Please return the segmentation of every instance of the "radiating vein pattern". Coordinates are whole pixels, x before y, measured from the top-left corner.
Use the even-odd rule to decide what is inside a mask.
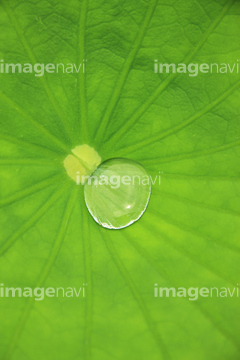
[[[48,276],[59,252],[66,233],[72,211],[76,201],[76,192],[77,188],[75,188],[70,197],[65,210],[63,217],[59,226],[59,229],[54,241],[52,249],[39,277],[36,287],[41,287],[44,283]],[[20,339],[21,335],[30,312],[35,300],[32,296],[28,301],[22,314],[21,318],[17,327],[15,330],[14,334],[4,359],[8,360],[11,359],[17,344]]]
[[[239,300],[237,295],[240,251],[239,242],[240,189],[239,146],[240,84],[237,69],[239,57],[240,3],[235,0],[204,0],[193,2],[182,0],[143,0],[137,1],[74,0],[70,2],[34,0],[28,3],[16,0],[2,0],[0,7],[0,96],[1,132],[0,185],[1,191],[0,290],[0,360],[47,359],[69,360],[146,359],[198,360],[239,359]],[[73,147],[84,144],[94,147],[103,161],[115,157],[125,157],[142,163],[153,179],[160,174],[162,182],[153,184],[151,197],[146,213],[133,225],[121,230],[107,230],[99,226],[90,216],[85,205],[82,185],[78,186],[67,175],[63,165],[64,159]],[[86,283],[86,298],[82,300],[65,297],[61,299],[50,298],[41,301],[1,297],[1,285],[21,287],[77,286]],[[85,73],[49,73],[39,77],[29,73],[2,73],[4,63],[76,63],[77,68],[86,59]],[[154,59],[165,64],[191,63],[226,64],[226,72],[200,73],[195,77],[185,73],[154,74]],[[210,289],[227,288],[227,296],[206,297],[199,296],[196,301],[186,297],[154,297],[153,288],[156,284],[163,288]]]

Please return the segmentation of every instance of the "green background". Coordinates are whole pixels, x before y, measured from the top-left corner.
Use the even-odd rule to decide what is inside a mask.
[[[0,0],[0,58],[7,63],[78,63],[87,58],[86,74],[45,74],[42,78],[30,74],[0,74],[0,98],[1,148],[0,171],[1,202],[0,284],[16,287],[78,287],[88,283],[86,298],[48,298],[40,302],[23,298],[0,298],[0,359],[25,360],[135,359],[212,360],[236,360],[240,358],[240,315],[239,298],[201,298],[194,302],[185,298],[153,298],[154,283],[162,287],[236,287],[240,280],[239,216],[240,212],[239,192],[240,154],[239,125],[240,108],[239,93],[239,74],[200,74],[193,78],[185,74],[153,74],[154,58],[163,63],[235,63],[240,59],[239,26],[240,1],[184,0],[111,0],[60,0]],[[93,146],[104,159],[121,156],[136,160],[143,164],[153,177],[162,171],[162,185],[153,187],[149,207],[139,222],[125,229],[117,231],[104,229],[95,223],[85,207],[82,187],[76,187],[63,168],[63,160],[73,147],[84,143]]]

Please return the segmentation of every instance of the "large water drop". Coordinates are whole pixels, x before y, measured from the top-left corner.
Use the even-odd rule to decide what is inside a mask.
[[[88,210],[95,220],[99,224],[106,228],[113,229],[120,229],[129,226],[140,218],[146,210],[151,192],[151,184],[149,176],[142,165],[132,160],[120,158],[106,160],[95,170],[86,183],[84,189],[85,200]]]

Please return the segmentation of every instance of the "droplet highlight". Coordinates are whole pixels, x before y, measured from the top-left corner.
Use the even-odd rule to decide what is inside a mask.
[[[90,213],[96,222],[106,228],[111,229],[119,229],[124,228],[134,223],[142,216],[146,209],[148,204],[151,192],[151,184],[149,175],[142,165],[132,160],[120,158],[108,160],[99,165],[89,178],[85,184],[84,189],[85,202]]]

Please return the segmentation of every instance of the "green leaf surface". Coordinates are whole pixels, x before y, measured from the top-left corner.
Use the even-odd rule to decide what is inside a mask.
[[[155,74],[153,68],[155,59],[162,63],[236,63],[240,58],[240,4],[238,0],[132,0],[81,0],[30,0],[0,0],[0,58],[6,63],[64,63],[80,63],[87,58],[86,74],[49,74],[39,77],[32,74],[0,74],[0,113],[1,135],[0,181],[1,195],[0,283],[14,287],[79,287],[87,283],[86,298],[46,297],[42,302],[31,298],[0,298],[0,360],[7,360],[110,360],[114,359],[237,360],[240,356],[240,316],[239,297],[202,297],[195,301],[184,298],[154,298],[154,284],[164,287],[228,287],[232,289],[239,284],[240,262],[239,229],[240,204],[239,159],[240,151],[239,126],[240,122],[239,73],[213,74],[200,73],[195,78],[185,74]],[[154,185],[147,211],[137,223],[122,230],[107,230],[96,224],[85,207],[82,186],[76,186],[64,171],[63,160],[74,147],[86,143],[95,148],[103,160],[115,157],[125,157],[142,163],[153,177],[161,173],[161,185]]]

